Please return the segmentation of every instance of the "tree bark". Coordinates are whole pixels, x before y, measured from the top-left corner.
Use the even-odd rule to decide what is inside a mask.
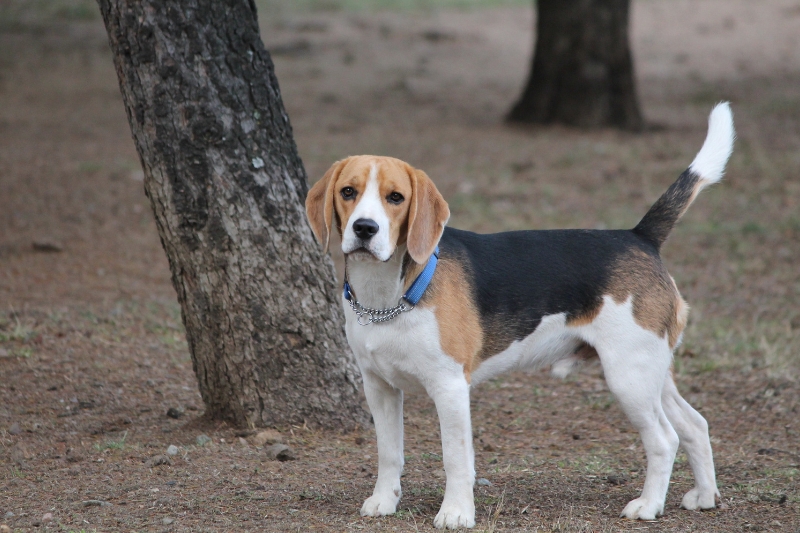
[[[129,123],[145,174],[145,190],[153,208],[161,241],[168,257],[194,367],[207,415],[242,425],[272,426],[299,423],[331,428],[350,428],[366,420],[358,392],[360,377],[344,337],[342,309],[331,262],[315,242],[303,210],[308,184],[280,95],[271,59],[260,38],[254,2],[246,0],[98,0],[107,30]]]
[[[509,121],[528,123],[560,123],[585,128],[611,126],[629,130],[639,130],[644,126],[636,95],[633,65],[629,44],[628,29],[630,0],[537,0],[536,42],[530,75],[523,93],[508,115]]]

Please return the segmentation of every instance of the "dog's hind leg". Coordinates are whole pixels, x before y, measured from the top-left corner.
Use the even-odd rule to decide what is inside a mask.
[[[647,457],[647,473],[641,496],[628,504],[620,514],[626,518],[651,520],[663,513],[664,505],[672,468],[679,443],[679,438],[662,407],[662,391],[672,359],[672,354],[666,339],[642,328],[635,322],[630,301],[620,305],[609,300],[591,325],[583,329],[582,335],[589,344],[593,345],[598,353],[609,388],[631,422],[639,431]]]
[[[598,351],[608,385],[631,422],[639,431],[647,458],[646,478],[641,496],[627,504],[620,515],[632,519],[651,520],[662,514],[672,468],[680,439],[662,408],[661,394],[667,367],[659,362],[664,356],[649,350],[626,352],[616,350],[612,353],[599,347]]]
[[[668,374],[662,394],[662,403],[665,413],[679,436],[680,444],[686,451],[695,480],[695,487],[685,494],[682,500],[681,507],[691,510],[714,508],[720,496],[716,483],[712,451],[706,420],[682,398],[677,389],[672,376]]]

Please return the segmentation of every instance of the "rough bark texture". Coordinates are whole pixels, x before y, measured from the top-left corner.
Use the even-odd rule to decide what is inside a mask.
[[[341,303],[331,280],[335,279],[332,263],[315,242],[305,218],[303,204],[309,186],[282,102],[271,60],[259,36],[254,3],[243,0],[99,0],[132,133],[145,173],[145,191],[151,202],[181,308],[195,372],[208,415],[243,425],[279,425],[299,423],[336,428],[350,428],[365,420],[358,393],[360,378],[344,336]]]
[[[636,94],[632,59],[629,46],[628,27],[630,0],[537,0],[536,42],[529,79],[521,97],[509,113],[508,119],[513,122],[538,123],[560,123],[580,127],[612,126],[630,130],[640,130],[643,125]]]

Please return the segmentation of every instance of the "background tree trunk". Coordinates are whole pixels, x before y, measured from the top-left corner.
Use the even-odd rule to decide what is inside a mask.
[[[282,102],[271,60],[260,38],[254,3],[243,0],[98,0],[107,30],[129,122],[145,174],[145,192],[150,199],[180,305],[194,368],[208,415],[243,425],[278,425],[307,422],[320,427],[349,428],[366,420],[358,394],[359,375],[343,334],[343,316],[332,264],[315,242],[305,218],[303,203],[309,186]]]
[[[511,110],[507,118],[513,122],[540,123],[561,123],[581,127],[613,126],[630,130],[642,129],[643,123],[636,95],[633,67],[629,44],[628,27],[630,0],[537,0],[536,42],[529,79],[521,97]]]

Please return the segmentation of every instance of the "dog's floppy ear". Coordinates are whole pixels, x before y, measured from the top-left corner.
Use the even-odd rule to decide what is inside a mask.
[[[409,212],[407,246],[409,254],[414,261],[419,264],[425,264],[438,244],[450,215],[450,211],[447,203],[425,172],[409,167],[408,168],[412,186],[412,197]]]
[[[305,201],[307,217],[314,235],[326,252],[328,248],[334,212],[334,186],[340,173],[349,161],[349,157],[333,164],[321,179],[310,190]]]

